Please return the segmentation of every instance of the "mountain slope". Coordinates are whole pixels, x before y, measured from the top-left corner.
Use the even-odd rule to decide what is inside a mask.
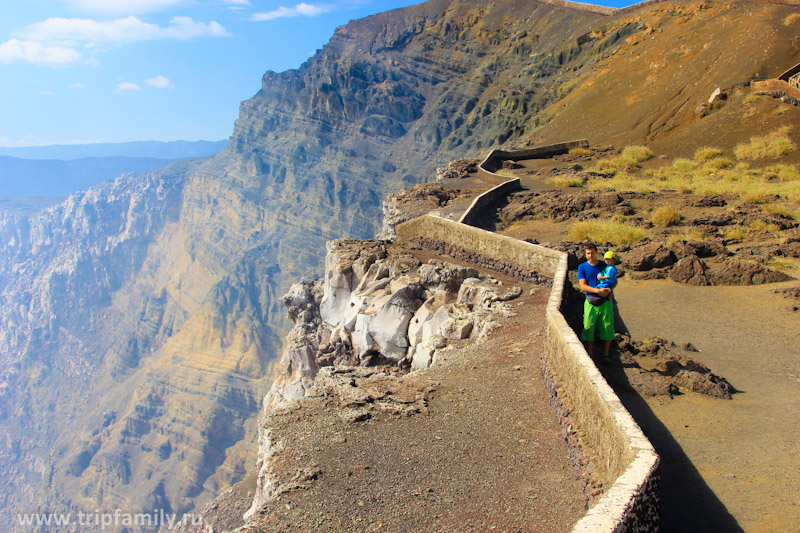
[[[707,89],[681,74],[686,57],[670,59],[649,90],[658,96],[620,113],[611,81],[647,71],[629,51],[670,50],[682,24],[700,24],[721,50],[737,48],[740,34],[726,31],[734,14],[739,28],[768,26],[774,34],[756,58],[776,58],[768,69],[777,68],[796,29],[781,24],[787,6],[757,3],[688,5],[656,4],[610,16],[586,9],[510,0],[491,3],[437,0],[355,21],[337,30],[330,43],[297,70],[265,74],[260,92],[243,104],[227,150],[204,160],[176,163],[159,171],[104,184],[29,217],[0,215],[0,298],[0,470],[7,488],[0,500],[6,514],[22,509],[113,509],[186,511],[241,478],[255,464],[255,421],[287,323],[277,298],[299,277],[320,273],[327,240],[344,236],[369,237],[380,228],[380,202],[386,194],[406,185],[432,179],[436,165],[501,144],[589,136],[593,142],[663,142],[676,148],[692,137],[677,134],[721,117],[726,108],[699,120],[683,111],[707,98]],[[734,55],[724,66],[726,85],[745,82],[753,75],[751,58]],[[664,102],[682,102],[670,128],[639,128],[637,124],[656,124]],[[701,56],[692,64],[712,66],[716,56]],[[688,21],[668,11],[693,11]],[[649,17],[663,19],[660,32]],[[692,47],[704,46],[686,33]]]

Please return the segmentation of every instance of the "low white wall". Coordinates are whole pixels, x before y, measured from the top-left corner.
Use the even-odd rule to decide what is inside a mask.
[[[513,264],[524,270],[534,270],[552,278],[552,288],[546,311],[547,327],[543,369],[556,404],[562,406],[561,412],[565,433],[593,459],[605,488],[604,492],[572,530],[577,533],[590,533],[636,531],[659,531],[659,459],[653,447],[601,374],[561,312],[561,308],[567,276],[567,254],[456,222],[426,215],[396,226],[398,239],[402,241],[438,241],[463,250]],[[487,192],[485,200],[476,199],[460,220],[471,220],[486,205],[519,184],[503,184]],[[555,150],[563,151],[570,146],[585,146],[587,141],[573,141],[525,151],[536,156]],[[522,152],[502,152],[503,157],[522,159]],[[494,150],[480,166],[485,173],[484,163],[500,155]]]

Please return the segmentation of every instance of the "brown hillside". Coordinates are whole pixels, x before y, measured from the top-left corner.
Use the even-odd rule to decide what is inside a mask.
[[[798,124],[797,109],[786,110],[778,101],[747,103],[748,85],[752,79],[777,77],[800,59],[800,22],[784,23],[798,8],[787,5],[756,2],[659,2],[619,14],[595,28],[583,38],[595,42],[614,32],[620,33],[625,42],[615,50],[605,52],[595,45],[592,56],[575,64],[576,72],[562,75],[560,89],[565,95],[538,115],[550,120],[530,135],[530,141],[587,137],[592,144],[605,145],[647,144],[655,150],[673,155],[691,155],[698,147],[709,144],[728,150],[754,135],[767,133],[785,125]],[[697,113],[697,107],[706,102],[717,87],[729,98],[703,116]]]

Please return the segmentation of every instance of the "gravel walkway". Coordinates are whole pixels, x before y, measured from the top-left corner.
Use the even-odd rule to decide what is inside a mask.
[[[539,360],[543,340],[545,304],[549,290],[523,283],[524,295],[511,303],[518,313],[482,343],[461,342],[446,348],[434,367],[408,376],[421,383],[427,395],[427,410],[411,415],[382,412],[363,422],[344,419],[323,402],[312,402],[273,420],[283,441],[291,444],[291,453],[284,454],[276,467],[284,472],[300,472],[295,489],[285,492],[261,509],[244,531],[538,531],[567,531],[583,513],[583,497],[540,375]]]

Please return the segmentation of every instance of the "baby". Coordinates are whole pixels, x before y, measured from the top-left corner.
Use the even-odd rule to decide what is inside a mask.
[[[601,273],[597,275],[598,282],[596,286],[598,288],[613,288],[617,281],[617,275],[618,269],[616,268],[617,260],[614,251],[607,251],[604,255],[604,261],[607,265]]]

